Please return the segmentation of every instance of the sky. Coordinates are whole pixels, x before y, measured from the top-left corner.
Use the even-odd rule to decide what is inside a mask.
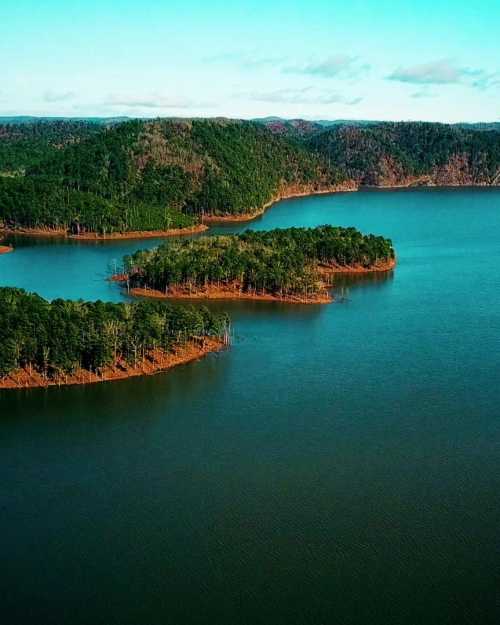
[[[180,0],[0,0],[0,115],[181,117],[218,116],[245,118],[268,116],[314,119],[422,120],[447,122],[500,121],[500,0],[326,0],[206,1]]]

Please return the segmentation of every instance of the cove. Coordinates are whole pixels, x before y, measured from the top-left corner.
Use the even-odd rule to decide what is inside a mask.
[[[4,569],[8,571],[4,604],[5,622],[54,621],[78,623],[399,623],[479,623],[494,619],[499,476],[500,332],[500,189],[368,191],[283,201],[252,223],[212,227],[211,233],[330,223],[392,237],[398,256],[398,269],[388,276],[338,277],[337,304],[311,307],[262,302],[209,302],[209,306],[230,312],[236,329],[232,349],[162,375],[96,386],[0,393],[2,486],[0,523]],[[9,238],[16,251],[0,258],[0,284],[35,290],[43,296],[123,301],[126,297],[117,286],[105,281],[106,268],[131,251],[156,245],[155,241],[91,242],[23,239]]]

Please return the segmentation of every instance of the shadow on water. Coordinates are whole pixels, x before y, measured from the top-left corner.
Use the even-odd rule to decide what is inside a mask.
[[[360,274],[354,274],[340,273],[334,276],[331,286],[334,296],[341,289],[346,289],[364,287],[376,287],[380,288],[394,280],[394,270],[389,271]]]

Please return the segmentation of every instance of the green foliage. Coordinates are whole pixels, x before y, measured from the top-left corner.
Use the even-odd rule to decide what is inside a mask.
[[[147,356],[150,351],[158,347],[167,351],[196,337],[224,335],[228,322],[227,315],[210,312],[207,308],[168,306],[161,303],[145,301],[118,304],[98,302],[69,301],[58,299],[50,303],[37,295],[16,288],[0,288],[0,345],[0,378],[14,369],[32,367],[50,377],[58,373],[71,373],[80,369],[95,371],[122,360],[132,363]]]
[[[307,145],[327,158],[332,166],[338,169],[344,178],[353,179],[362,184],[376,185],[382,183],[385,178],[393,176],[397,181],[409,176],[435,175],[437,168],[445,166],[455,159],[459,161],[453,167],[459,168],[458,175],[474,184],[490,184],[500,169],[500,133],[493,131],[480,131],[450,125],[416,122],[406,123],[386,123],[364,127],[337,127],[316,135],[309,140]]]
[[[490,184],[500,171],[500,133],[438,124],[416,123],[389,123],[360,126],[338,126],[326,128],[297,121],[288,123],[298,132],[288,132],[261,123],[216,119],[212,120],[137,120],[111,125],[70,122],[47,122],[14,126],[0,126],[0,222],[10,227],[54,227],[103,233],[124,232],[132,230],[162,230],[193,225],[205,215],[237,215],[255,212],[284,190],[313,191],[327,188],[349,178],[361,184],[397,184],[412,176],[430,176],[430,182],[446,185],[449,176],[453,184]]]
[[[68,145],[77,143],[100,132],[101,127],[94,123],[79,121],[64,121],[60,120],[49,122],[34,122],[15,124],[0,124],[0,174],[21,174],[26,169],[54,155],[63,148]]]
[[[271,199],[281,187],[291,184],[318,185],[335,182],[335,176],[328,172],[320,158],[310,154],[303,146],[276,136],[258,124],[223,120],[189,121],[158,120],[149,122],[133,121],[102,129],[84,140],[67,144],[62,150],[46,149],[46,158],[33,158],[23,177],[15,178],[0,177],[0,220],[10,227],[57,227],[79,229],[106,233],[133,230],[161,230],[192,225],[197,222],[202,214],[231,214],[252,212]]]
[[[300,228],[279,229],[266,232],[248,231],[239,235],[220,236],[168,242],[153,250],[138,251],[132,256],[125,257],[124,265],[133,287],[145,287],[166,292],[170,287],[181,286],[205,287],[209,285],[220,287],[237,284],[243,292],[266,292],[281,296],[298,295],[310,295],[319,291],[322,287],[316,268],[319,263],[330,266],[345,266],[360,265],[368,268],[379,261],[394,258],[394,251],[390,240],[371,235],[363,235],[353,228],[322,226],[314,229]]]

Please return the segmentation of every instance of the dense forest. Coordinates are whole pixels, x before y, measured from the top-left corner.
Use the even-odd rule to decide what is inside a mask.
[[[281,194],[332,190],[339,185],[361,185],[390,186],[420,184],[456,185],[500,184],[500,133],[494,130],[480,130],[441,124],[417,123],[329,124],[325,122],[284,121],[250,122],[223,119],[163,120],[104,123],[58,121],[0,125],[0,225],[9,228],[53,228],[80,234],[87,231],[105,234],[142,230],[166,230],[193,226],[203,220],[204,216],[250,215]]]
[[[328,269],[355,267],[368,269],[389,263],[395,258],[391,241],[379,236],[361,234],[354,228],[335,227],[326,225],[315,228],[300,228],[278,229],[266,232],[248,231],[238,235],[204,237],[193,240],[174,241],[166,243],[153,250],[138,251],[133,255],[124,258],[124,270],[129,278],[129,286],[140,289],[147,288],[167,294],[180,288],[191,290],[213,288],[231,289],[244,293],[267,293],[278,297],[287,298],[299,296],[309,298],[324,292],[324,286],[319,268]]]
[[[418,122],[404,123],[384,123],[364,127],[344,126],[331,128],[308,139],[307,144],[311,150],[321,153],[328,161],[330,165],[341,173],[342,177],[353,180],[360,185],[386,185],[411,184],[414,177],[417,184],[454,185],[477,185],[500,184],[500,133],[495,130],[475,130],[458,126]]]
[[[95,123],[80,121],[63,120],[46,122],[12,123],[3,123],[0,118],[0,175],[7,176],[23,175],[27,169],[51,157],[68,145],[75,144],[102,131],[102,127]]]
[[[202,215],[249,213],[258,209],[282,188],[292,184],[316,187],[337,182],[337,178],[328,171],[320,157],[313,155],[303,146],[276,136],[258,124],[224,120],[158,120],[150,122],[132,121],[102,129],[91,137],[68,145],[57,151],[47,148],[47,158],[38,160],[27,167],[23,177],[0,177],[0,218],[7,227],[66,228],[78,233],[86,230],[103,233],[136,230],[159,230],[188,226],[199,221]]]
[[[193,340],[199,340],[205,337],[223,337],[227,331],[229,321],[226,315],[211,312],[204,308],[171,306],[147,301],[115,304],[111,303],[56,300],[50,303],[39,296],[17,288],[0,288],[0,345],[0,380],[8,374],[19,369],[32,369],[48,379],[81,371],[98,372],[107,366],[114,366],[118,363],[134,365],[150,356],[155,349],[167,353]]]

